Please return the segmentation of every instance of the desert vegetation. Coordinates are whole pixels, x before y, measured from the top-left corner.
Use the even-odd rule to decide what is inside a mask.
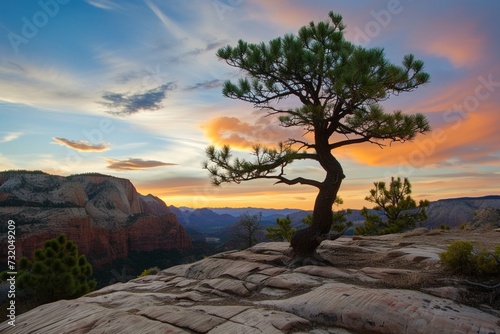
[[[37,248],[34,253],[32,259],[25,257],[19,258],[19,266],[16,281],[21,308],[21,312],[39,305],[52,302],[61,299],[73,299],[81,296],[93,290],[96,286],[96,281],[90,278],[93,272],[92,267],[84,255],[79,254],[77,245],[63,234],[60,234],[57,238],[46,240],[43,248]],[[6,280],[8,276],[7,271],[1,273],[2,280]]]
[[[448,270],[454,273],[467,275],[469,276],[484,277],[496,275],[500,273],[500,245],[496,246],[493,252],[491,252],[485,248],[475,250],[472,242],[464,240],[458,240],[450,243],[447,248],[446,251],[440,254],[440,259]]]

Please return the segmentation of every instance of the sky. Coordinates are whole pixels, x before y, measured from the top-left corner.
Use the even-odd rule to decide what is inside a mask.
[[[273,0],[34,0],[0,2],[0,171],[15,169],[40,170],[57,175],[97,172],[131,180],[140,193],[157,195],[169,205],[193,207],[248,207],[312,209],[317,189],[307,186],[274,185],[267,179],[213,187],[202,165],[207,145],[231,145],[236,156],[251,158],[247,149],[257,142],[272,146],[292,133],[280,127],[277,121],[246,102],[226,98],[221,94],[224,80],[236,80],[245,74],[217,59],[216,50],[242,39],[256,44],[287,34],[296,34],[300,28],[312,21],[326,21],[330,10],[342,14],[346,27],[346,39],[368,48],[381,46],[390,62],[400,64],[404,56],[411,53],[424,62],[431,81],[412,92],[393,97],[382,104],[386,111],[401,110],[406,113],[425,113],[433,131],[416,137],[413,142],[387,144],[384,148],[372,144],[350,145],[334,153],[343,166],[346,177],[339,192],[344,208],[373,207],[365,198],[376,181],[389,181],[391,176],[409,177],[415,200],[433,200],[469,196],[500,195],[500,19],[500,3],[496,0],[418,0]],[[287,175],[299,175],[320,180],[324,177],[323,170],[313,162],[300,161],[288,166]]]

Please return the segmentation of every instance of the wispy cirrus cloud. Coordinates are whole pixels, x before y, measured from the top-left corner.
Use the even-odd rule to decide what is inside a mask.
[[[56,137],[54,137],[55,143],[64,146],[74,149],[78,151],[95,152],[100,152],[107,151],[109,148],[109,144],[104,143],[102,142],[98,144],[94,144],[90,142],[81,140],[77,141],[64,138]]]
[[[167,83],[152,89],[136,93],[123,93],[105,92],[101,97],[106,101],[101,101],[97,102],[105,107],[107,113],[115,115],[124,116],[131,115],[141,111],[148,111],[157,110],[162,107],[161,102],[165,99],[167,91],[175,89],[177,85],[173,82],[169,82]]]
[[[86,2],[93,6],[101,9],[110,10],[114,10],[122,8],[122,7],[113,1],[111,0],[86,0]]]
[[[8,133],[2,137],[0,137],[0,143],[3,143],[12,141],[20,137],[23,134],[20,132],[11,132],[13,133]]]
[[[221,80],[217,79],[215,79],[211,80],[202,82],[199,82],[191,86],[185,88],[185,90],[191,91],[189,90],[204,89],[212,89],[221,88],[223,83]]]
[[[147,5],[151,10],[163,24],[165,26],[166,30],[172,33],[176,36],[184,36],[187,34],[185,29],[183,28],[173,20],[154,4],[150,1],[148,0],[144,0]]]
[[[166,166],[172,166],[176,164],[152,160],[146,160],[135,158],[130,158],[126,160],[106,159],[108,163],[107,168],[119,171],[135,170],[139,170],[152,168]]]

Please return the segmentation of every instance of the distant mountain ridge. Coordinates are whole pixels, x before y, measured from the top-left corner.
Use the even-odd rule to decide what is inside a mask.
[[[443,199],[437,201],[431,202],[427,211],[428,218],[426,222],[426,227],[435,228],[441,225],[446,225],[452,227],[456,227],[471,222],[479,211],[487,208],[500,209],[500,196],[496,195],[487,195],[489,196],[477,197],[466,197]]]
[[[262,225],[266,226],[275,224],[277,218],[282,218],[289,216],[293,225],[297,228],[303,227],[301,222],[308,214],[312,214],[311,210],[292,209],[288,208],[282,209],[268,209],[248,207],[246,208],[208,208],[196,209],[184,207],[180,208],[173,206],[169,206],[169,209],[177,215],[180,224],[187,228],[195,230],[203,234],[210,234],[217,233],[233,224],[237,223],[240,216],[245,213],[254,214],[262,213]],[[481,197],[465,197],[445,199],[431,202],[427,210],[428,219],[423,225],[429,228],[437,228],[443,225],[449,226],[455,228],[461,225],[472,221],[478,211],[487,208],[500,209],[500,195],[490,195]],[[347,215],[347,218],[357,224],[362,224],[365,220],[358,209],[353,209],[351,214]]]

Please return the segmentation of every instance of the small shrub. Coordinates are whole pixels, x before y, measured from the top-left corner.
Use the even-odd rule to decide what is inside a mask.
[[[471,228],[470,223],[463,223],[459,225],[458,229],[461,230],[470,230]]]
[[[447,248],[445,252],[439,254],[439,256],[446,268],[456,273],[470,274],[474,271],[473,258],[473,244],[468,241],[452,241]]]
[[[141,277],[149,275],[154,275],[158,274],[160,270],[159,268],[155,266],[156,267],[148,268],[150,269],[146,269],[137,277]]]
[[[482,251],[477,254],[474,258],[474,262],[476,269],[476,273],[481,276],[488,276],[494,274],[498,272],[498,263],[492,255],[487,249],[483,249]]]
[[[472,243],[468,241],[452,241],[445,252],[439,254],[439,256],[446,268],[455,273],[470,275],[473,274],[477,276],[489,276],[500,272],[500,264],[497,259],[499,258],[500,252],[500,245],[495,247],[495,251],[491,253],[486,248],[474,254],[474,248]]]

